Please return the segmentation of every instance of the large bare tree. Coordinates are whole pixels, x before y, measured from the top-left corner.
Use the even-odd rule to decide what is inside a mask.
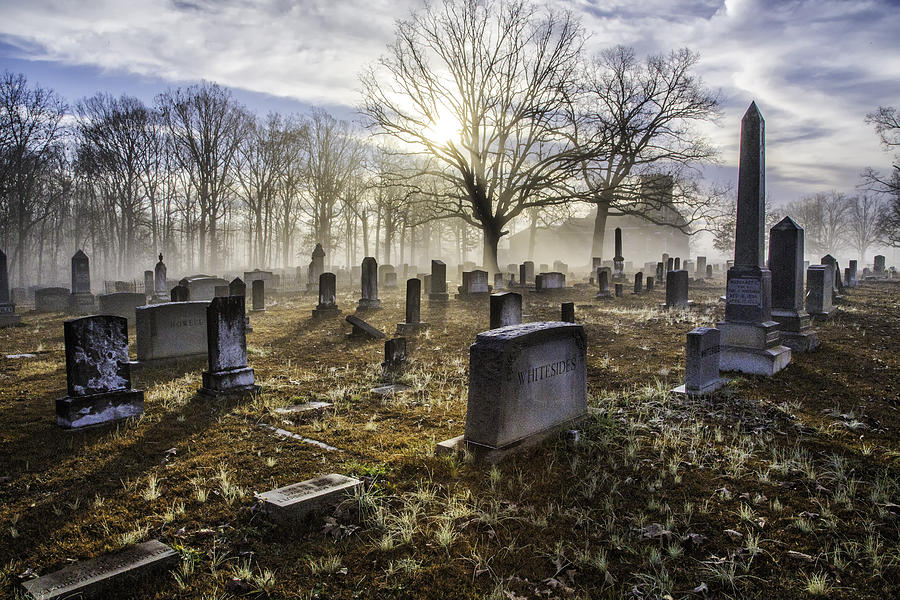
[[[519,0],[445,0],[434,3],[396,24],[396,38],[383,58],[362,77],[363,111],[377,130],[400,141],[412,152],[433,157],[431,173],[447,182],[432,199],[444,216],[458,216],[483,232],[483,265],[491,271],[497,272],[497,245],[508,222],[529,208],[571,201],[570,181],[584,153],[573,141],[573,104],[578,87],[582,35],[579,24],[567,13],[538,8]]]
[[[883,106],[866,115],[866,122],[874,127],[886,152],[896,152],[892,156],[892,164],[889,174],[885,175],[876,169],[868,168],[863,174],[864,186],[873,192],[884,195],[886,205],[879,219],[878,226],[879,239],[882,243],[895,247],[900,247],[900,113],[896,108]]]

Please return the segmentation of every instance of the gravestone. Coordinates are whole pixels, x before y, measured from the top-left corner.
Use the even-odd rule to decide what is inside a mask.
[[[837,260],[829,254],[821,257],[820,264],[830,266],[834,271],[832,279],[833,286],[832,293],[832,302],[834,303],[839,300],[839,294],[843,292],[843,288],[840,269]]]
[[[710,279],[710,281],[713,277],[713,266],[711,265],[707,265],[706,270],[706,279]]]
[[[568,265],[560,260],[555,260],[553,264],[553,272],[559,272],[564,274],[568,274]]]
[[[336,276],[334,273],[326,272],[320,275],[319,280],[318,303],[316,308],[312,310],[312,318],[326,318],[338,316],[342,313],[336,302]]]
[[[788,216],[770,230],[769,239],[769,269],[771,273],[772,297],[772,319],[779,324],[781,332],[781,343],[796,352],[806,352],[819,346],[819,339],[810,326],[810,317],[804,307],[804,278],[803,267],[804,245],[804,230]]]
[[[618,281],[624,279],[624,263],[622,239],[622,233],[621,228],[616,227],[614,232],[615,252],[613,260],[614,267],[613,280]]]
[[[846,267],[844,270],[844,283],[845,287],[854,287],[853,282],[852,271],[850,267]]]
[[[665,264],[662,262],[656,262],[656,275],[655,277],[656,281],[663,282],[665,278]]]
[[[643,272],[639,272],[634,275],[634,283],[633,294],[641,294],[643,290]]]
[[[11,303],[8,278],[7,263],[7,258],[4,252],[0,249],[0,328],[8,327],[20,324],[21,320],[19,316],[15,314],[15,304]]]
[[[394,288],[398,287],[397,284],[397,272],[390,271],[385,273],[384,284],[386,288]]]
[[[575,306],[574,302],[565,302],[561,304],[561,321],[569,323],[575,323]]]
[[[474,270],[474,271],[462,273],[462,285],[458,287],[458,293],[455,298],[465,298],[475,296],[483,296],[490,293],[490,289],[488,283],[488,272],[481,270]]]
[[[606,298],[610,297],[609,284],[609,276],[610,272],[608,268],[602,267],[597,269],[598,292],[595,298]]]
[[[236,277],[229,283],[229,287],[228,296],[239,296],[246,297],[246,285],[240,277]]]
[[[261,511],[279,523],[292,524],[301,521],[311,514],[337,504],[361,490],[363,486],[362,481],[337,474],[332,474],[278,488],[258,495]]]
[[[255,383],[255,371],[247,366],[245,298],[240,296],[213,298],[206,309],[208,369],[202,373],[202,386],[199,393],[210,396],[216,396],[256,392],[260,389]]]
[[[152,299],[154,292],[154,272],[151,270],[144,270],[144,291],[145,295],[148,299]]]
[[[38,312],[63,312],[68,310],[70,293],[69,289],[60,287],[51,287],[47,288],[40,288],[35,290],[35,310]]]
[[[494,276],[493,290],[500,290],[505,289],[506,286],[504,281],[504,277],[503,273],[495,273]]]
[[[389,264],[382,264],[378,266],[378,281],[380,285],[387,287],[387,273],[394,273],[394,282],[396,286],[396,271],[393,265]]]
[[[258,279],[251,282],[252,306],[251,312],[265,312],[265,280],[261,279]]]
[[[397,336],[404,336],[413,334],[420,329],[427,329],[430,324],[421,322],[420,318],[421,312],[421,287],[422,283],[419,278],[411,278],[407,280],[405,312],[405,322],[397,324]]]
[[[73,314],[89,314],[94,312],[94,297],[91,292],[89,260],[87,256],[80,248],[73,256],[71,260],[71,293],[69,299],[68,311]]]
[[[381,365],[382,369],[382,377],[387,380],[391,381],[402,373],[403,368],[406,364],[406,358],[407,340],[403,337],[398,337],[385,340],[384,351],[385,358]]]
[[[135,323],[135,308],[146,305],[147,301],[146,297],[143,293],[125,292],[116,292],[111,294],[102,294],[97,297],[100,314],[119,316],[125,318],[131,323]]]
[[[833,286],[831,279],[834,274],[833,270],[830,266],[820,265],[811,265],[807,270],[806,310],[809,315],[827,318],[831,313],[833,309],[832,302],[832,290]]]
[[[230,294],[230,285],[226,284],[227,285],[219,285],[215,286],[214,297],[228,297]]]
[[[163,256],[161,252],[158,256],[158,261],[154,269],[154,289],[151,301],[155,303],[166,302],[167,298],[166,289],[167,291],[167,268],[163,261]]]
[[[710,394],[722,387],[725,382],[720,376],[720,333],[716,328],[700,327],[694,329],[687,334],[685,357],[685,384],[673,389],[673,393],[697,396]]]
[[[849,276],[845,284],[849,287],[858,287],[858,260],[850,260],[848,264]]]
[[[490,330],[513,325],[518,325],[522,323],[522,295],[514,292],[505,292],[501,293],[492,294],[490,298]]]
[[[179,284],[172,288],[170,298],[172,302],[185,302],[190,300],[190,291],[189,287],[185,285]]]
[[[874,275],[877,277],[885,277],[885,255],[876,255],[874,258]]]
[[[672,270],[674,265],[674,261],[670,257],[669,253],[663,253],[662,260],[664,267],[658,279],[660,283],[664,282],[667,272]]]
[[[664,275],[664,278],[667,278],[669,273],[674,270],[675,259],[670,257],[669,257],[666,262],[666,267]]]
[[[449,296],[447,289],[446,266],[445,262],[438,260],[431,260],[431,266],[430,283],[427,275],[424,282],[425,288],[429,290],[429,301],[434,302],[443,302],[448,300]]]
[[[569,428],[587,415],[586,339],[583,327],[577,324],[558,322],[538,322],[499,328],[478,334],[470,350],[469,385],[465,432],[463,436],[441,443],[438,449],[442,452],[455,452],[464,447],[491,462],[500,460],[509,453],[538,443],[555,433]]]
[[[307,272],[307,292],[312,293],[316,291],[320,281],[321,274],[325,272],[325,267],[324,263],[325,257],[325,252],[321,244],[317,243],[312,253],[311,258]]]
[[[697,256],[696,273],[695,271],[696,276],[702,278],[706,276],[707,272],[707,260],[705,256]]]
[[[348,335],[347,333],[348,338],[357,338],[355,339],[366,337],[372,339],[385,339],[385,334],[362,319],[354,315],[349,315],[344,319],[352,325],[352,330]]]
[[[541,283],[540,290],[563,290],[566,286],[566,275],[560,272],[549,272],[545,273],[541,273]]]
[[[674,260],[674,266],[673,270],[677,271],[682,269],[681,268],[681,258],[677,256]]]
[[[534,284],[535,273],[534,262],[532,261],[524,261],[520,267],[520,285],[525,286],[532,284]]]
[[[541,263],[539,266],[538,271],[539,273],[543,273],[549,271],[549,266],[545,263]]]
[[[689,274],[693,272],[694,272],[694,264],[692,260],[686,259],[685,260],[683,264],[683,269],[688,271]]]
[[[690,307],[691,303],[689,300],[689,275],[687,270],[676,270],[668,273],[666,281],[666,300],[664,306],[667,309],[686,309]]]
[[[153,366],[179,360],[199,360],[208,356],[207,319],[207,301],[175,301],[136,308],[136,322],[137,366]]]
[[[619,298],[623,296],[623,291],[624,287],[622,283],[615,283],[614,285],[615,297]]]
[[[647,277],[646,280],[646,291],[651,293],[654,289],[654,278],[652,277]]]
[[[362,262],[361,277],[361,288],[362,296],[358,302],[357,311],[374,310],[380,308],[381,302],[378,296],[377,261],[372,257],[365,257]]]
[[[543,274],[540,273],[535,275],[534,282],[534,286],[536,291],[540,291],[542,289],[543,279]]]
[[[764,266],[765,206],[765,130],[764,120],[753,102],[742,118],[734,264],[727,273],[725,320],[719,324],[723,349],[720,357],[722,370],[770,376],[787,366],[791,357],[791,350],[780,342],[779,324],[771,318],[772,303],[771,272]]]
[[[96,315],[63,322],[66,360],[67,396],[56,400],[57,425],[66,428],[78,428],[138,416],[143,412],[144,404],[143,391],[132,389],[128,351],[127,319],[118,316]]]
[[[55,600],[72,599],[85,600],[120,597],[116,592],[122,589],[125,580],[139,579],[158,571],[162,572],[175,565],[180,561],[180,553],[157,540],[150,540],[101,557],[72,563],[57,571],[22,583],[22,587],[31,598],[42,600]]]
[[[181,279],[179,283],[185,285],[189,288],[190,298],[193,300],[211,300],[215,297],[215,290],[217,286],[228,286],[229,282],[222,278],[203,275],[196,275]]]

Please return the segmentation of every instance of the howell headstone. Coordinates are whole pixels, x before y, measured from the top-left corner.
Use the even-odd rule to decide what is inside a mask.
[[[290,524],[301,521],[310,514],[337,504],[363,488],[360,480],[337,474],[331,474],[272,490],[258,495],[262,512],[278,522]]]
[[[791,355],[790,349],[781,344],[779,326],[772,318],[771,272],[765,267],[765,143],[764,120],[753,102],[742,119],[734,264],[727,273],[725,320],[719,324],[723,348],[721,359],[721,370],[771,376],[788,365]]]
[[[94,297],[91,292],[89,260],[87,256],[80,248],[73,256],[71,260],[71,292],[68,309],[70,313],[77,314],[91,313],[94,312]]]
[[[770,230],[769,241],[769,269],[771,273],[772,289],[772,319],[780,325],[782,343],[796,352],[805,352],[818,347],[819,343],[817,336],[810,326],[810,317],[804,307],[804,276],[803,267],[804,245],[804,230],[788,216]]]
[[[137,366],[150,366],[180,360],[200,360],[208,355],[207,321],[207,301],[175,301],[156,305],[148,305],[136,309]]]
[[[832,267],[821,265],[811,265],[807,270],[806,310],[810,315],[818,317],[828,317],[831,313],[833,309],[832,304],[832,291],[833,285],[831,280],[834,274]]]
[[[20,317],[15,314],[15,305],[11,302],[8,278],[7,263],[7,258],[4,252],[0,249],[0,328],[8,327],[18,325],[21,321]]]
[[[685,358],[685,384],[672,390],[672,392],[694,396],[710,394],[720,388],[725,382],[720,376],[720,333],[716,328],[700,327],[690,331],[687,335]]]
[[[431,260],[431,267],[430,282],[426,279],[425,286],[429,291],[429,301],[434,302],[443,302],[448,300],[449,296],[447,289],[446,265],[443,261],[437,260]]]
[[[361,297],[358,303],[357,310],[361,311],[378,309],[382,306],[378,294],[377,261],[372,257],[365,257],[362,262],[361,277]]]
[[[405,322],[397,324],[397,335],[403,336],[412,334],[421,329],[426,329],[429,327],[428,323],[421,322],[420,318],[421,312],[421,280],[418,278],[407,279],[405,313]]]
[[[318,302],[317,306],[312,312],[313,318],[324,318],[337,316],[342,314],[336,302],[336,274],[327,272],[321,274],[319,278],[319,283]]]
[[[243,394],[258,391],[258,387],[255,383],[255,371],[247,366],[245,298],[240,296],[213,298],[206,309],[208,369],[202,373],[202,387],[199,393],[211,396],[234,394]]]
[[[141,415],[144,407],[143,391],[132,389],[128,353],[127,319],[118,316],[96,315],[64,322],[67,386],[68,395],[56,400],[57,425],[67,428],[78,428]]]
[[[522,321],[522,295],[514,292],[505,292],[501,293],[492,294],[490,298],[490,329],[495,329],[512,325],[519,325]]]
[[[253,281],[251,285],[252,303],[252,312],[265,312],[265,280],[258,279]]]

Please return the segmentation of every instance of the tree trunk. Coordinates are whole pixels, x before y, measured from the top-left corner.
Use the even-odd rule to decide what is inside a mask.
[[[492,220],[483,224],[483,259],[482,257],[483,268],[489,272],[489,277],[492,278],[494,274],[500,272],[497,257],[497,249],[501,234],[501,225]]]
[[[534,254],[536,241],[537,219],[538,221],[537,211],[533,212],[530,220],[529,231],[529,243],[528,260],[533,261],[534,259]]]
[[[591,266],[593,257],[602,258],[606,224],[610,206],[609,201],[601,201],[596,203],[597,211],[595,218],[591,255],[587,259],[587,264]]]

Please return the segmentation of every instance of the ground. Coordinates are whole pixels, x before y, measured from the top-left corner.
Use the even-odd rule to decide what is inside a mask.
[[[557,320],[561,301],[573,300],[588,337],[589,404],[598,410],[582,427],[579,443],[562,437],[495,466],[434,455],[434,444],[464,432],[469,345],[488,324],[487,301],[451,301],[447,309],[422,306],[431,330],[410,340],[410,364],[402,379],[412,388],[393,397],[376,396],[384,343],[346,340],[344,320],[311,321],[312,296],[281,296],[264,314],[253,313],[247,349],[262,391],[259,396],[221,401],[198,396],[201,364],[145,371],[134,378],[147,397],[143,418],[80,432],[63,431],[54,425],[54,399],[65,391],[62,315],[23,314],[24,326],[0,331],[0,596],[17,597],[22,573],[48,571],[155,537],[181,551],[181,566],[121,590],[120,598],[660,598],[890,598],[900,594],[900,285],[868,283],[848,292],[833,318],[816,324],[822,347],[813,353],[795,354],[789,367],[770,379],[737,376],[714,398],[686,401],[667,392],[683,381],[685,333],[694,327],[714,324],[722,317],[721,288],[694,288],[692,311],[661,312],[662,292],[594,302],[591,289],[525,295],[525,320]],[[275,526],[256,510],[255,493],[333,472],[365,478],[367,490],[297,529]],[[369,320],[388,334],[403,317],[402,293],[381,291],[385,306]],[[311,400],[332,402],[332,408],[285,416],[274,409]],[[336,452],[274,434],[261,425],[273,425],[336,447]],[[346,315],[356,296],[345,292],[338,300]],[[4,358],[16,353],[34,353],[35,358]]]

